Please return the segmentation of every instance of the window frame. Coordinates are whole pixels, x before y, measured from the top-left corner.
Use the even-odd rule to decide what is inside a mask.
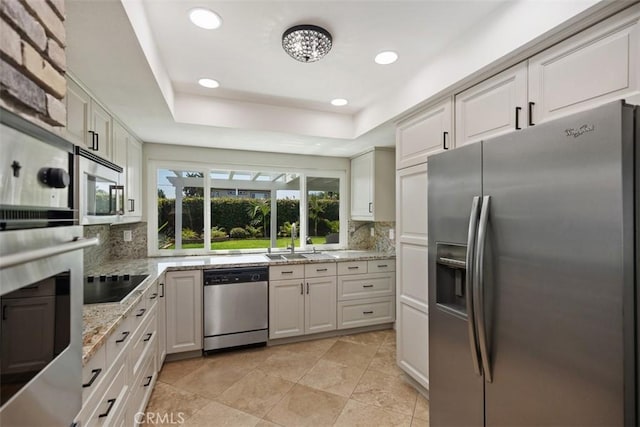
[[[323,170],[300,168],[289,168],[280,166],[250,165],[241,165],[225,163],[215,164],[196,162],[180,162],[153,160],[149,160],[147,172],[147,204],[152,208],[148,210],[148,235],[147,247],[149,256],[213,255],[267,253],[267,248],[248,249],[211,250],[211,181],[210,173],[215,170],[269,171],[287,173],[294,173],[299,175],[300,189],[300,196],[299,209],[300,225],[299,236],[308,236],[308,204],[307,177],[322,178],[334,178],[339,179],[340,202],[339,211],[340,230],[339,235],[339,243],[335,244],[307,245],[305,239],[299,239],[299,245],[294,249],[303,251],[312,248],[326,250],[346,249],[347,245],[348,212],[347,191],[347,170]],[[204,197],[203,213],[204,217],[204,248],[198,249],[158,249],[158,173],[159,169],[188,171],[203,173]],[[275,215],[271,214],[270,227],[271,235],[275,236],[277,232],[277,210],[273,209],[275,202],[275,191],[272,195],[272,211]]]

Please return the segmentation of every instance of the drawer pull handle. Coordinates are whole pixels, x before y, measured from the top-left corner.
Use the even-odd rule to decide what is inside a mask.
[[[155,299],[158,295],[157,293],[153,293],[149,298],[151,300]]]
[[[375,312],[373,311],[363,311],[363,314],[368,315],[368,314],[372,314]]]
[[[116,401],[115,397],[114,399],[110,399],[106,402],[110,403],[105,413],[99,415],[99,418],[107,417],[111,411]]]
[[[146,384],[143,384],[144,387],[148,387],[150,384],[152,380],[153,376],[149,376],[148,375]]]
[[[389,266],[385,264],[381,264],[383,265],[379,265],[376,267],[381,268],[386,268]]]
[[[363,285],[363,288],[371,288],[374,286],[372,285]]]
[[[324,268],[320,269],[316,269],[317,272],[323,272],[328,270],[327,268]]]
[[[358,269],[359,269],[359,266],[352,266],[348,267],[349,270]]]
[[[93,375],[92,376],[88,383],[82,385],[83,388],[91,387],[94,382],[100,374],[102,370],[103,369],[99,368],[97,369],[93,369],[92,372]]]
[[[293,274],[293,271],[282,271],[281,274]]]
[[[160,283],[159,286],[161,287],[162,293],[160,294],[160,298],[163,298],[165,296],[164,289],[164,283]]]
[[[300,283],[300,295],[303,295],[304,293],[304,284],[302,283]]]
[[[153,335],[153,333],[147,333],[146,336],[146,338],[142,341],[147,342],[151,339],[151,338]]]
[[[124,342],[127,337],[130,333],[129,331],[124,331],[126,332],[122,332],[122,338],[118,340],[115,341],[115,343],[120,343]]]
[[[146,311],[146,309],[142,308],[138,314],[136,314],[136,317],[139,317],[143,316]]]

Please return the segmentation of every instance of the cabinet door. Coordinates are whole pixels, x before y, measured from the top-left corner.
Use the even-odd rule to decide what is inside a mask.
[[[453,148],[452,129],[452,107],[453,103],[451,97],[409,119],[399,124],[396,130],[396,168],[400,169],[426,162],[429,155]]]
[[[369,220],[373,219],[373,202],[372,198],[373,194],[374,155],[374,152],[369,152],[351,160],[351,217],[355,220]]]
[[[65,97],[67,113],[67,124],[65,132],[65,136],[72,142],[87,148],[91,148],[92,141],[88,126],[89,120],[90,103],[91,99],[89,95],[74,82],[71,80],[67,79],[67,92]]]
[[[426,163],[421,165],[397,171],[396,177],[397,193],[396,213],[397,223],[397,234],[399,242],[412,243],[426,246],[428,241],[427,226],[427,185],[428,181],[427,172],[428,168]]]
[[[142,202],[141,198],[142,176],[142,144],[130,136],[127,154],[127,165],[126,172],[127,176],[126,180],[127,202],[125,206],[125,216],[128,216],[141,218],[142,214]]]
[[[617,99],[625,98],[632,103],[640,103],[640,27],[639,23],[640,7],[635,7],[633,12],[629,11],[620,16],[604,22],[572,37],[529,59],[529,98],[532,103],[533,123],[539,123],[589,108]]]
[[[156,365],[159,372],[165,359],[167,352],[166,338],[167,334],[166,329],[166,304],[167,300],[165,278],[161,277],[159,280],[158,291],[158,313],[157,320],[158,336],[157,345],[158,349],[157,354],[157,361]]]
[[[306,279],[305,304],[305,333],[309,334],[326,331],[335,330],[337,326],[337,282],[336,277],[326,277],[320,278]]]
[[[305,312],[304,279],[289,279],[289,280],[269,281],[269,338],[274,339],[293,336],[303,335],[305,331]]]
[[[166,273],[166,338],[167,354],[196,350],[202,349],[203,334],[202,330],[203,314],[203,299],[202,274],[201,269],[191,271],[175,271]]]
[[[40,370],[52,360],[54,350],[55,296],[46,296],[42,297],[22,298],[2,298],[2,347],[9,351],[3,351],[3,356],[1,363],[2,374],[16,374]]]
[[[511,132],[526,127],[527,119],[526,115],[527,95],[527,65],[526,61],[478,84],[455,96],[455,145],[459,146]]]
[[[400,303],[397,321],[404,325],[397,333],[397,359],[399,367],[415,380],[427,389],[429,388],[429,351],[428,328],[428,314],[409,305]]]
[[[91,101],[90,126],[92,131],[95,132],[95,139],[94,150],[102,157],[110,160],[112,155],[112,119],[108,112],[94,101]]]
[[[119,166],[121,166],[126,172],[127,168],[127,152],[129,141],[129,135],[125,128],[116,121],[113,121],[112,151],[112,161]]]

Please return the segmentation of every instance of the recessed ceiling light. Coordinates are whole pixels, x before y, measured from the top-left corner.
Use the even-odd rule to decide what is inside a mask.
[[[375,60],[376,63],[382,65],[387,65],[395,62],[398,58],[398,56],[396,52],[390,51],[383,51],[376,55]]]
[[[219,82],[215,80],[207,78],[203,78],[198,81],[198,83],[202,86],[208,88],[215,88],[219,87]]]
[[[348,104],[348,102],[346,99],[338,98],[337,99],[333,99],[331,102],[332,105],[337,106],[344,106]]]
[[[221,17],[214,12],[208,9],[200,8],[193,8],[189,13],[189,17],[193,24],[201,28],[208,29],[216,29],[220,27],[222,23]]]

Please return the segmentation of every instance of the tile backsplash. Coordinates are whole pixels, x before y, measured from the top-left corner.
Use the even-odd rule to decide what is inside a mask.
[[[95,267],[107,262],[117,260],[126,260],[144,258],[147,256],[147,222],[139,222],[137,223],[132,223],[113,225],[92,225],[84,226],[84,237],[99,237],[100,243],[98,246],[86,248],[84,251],[84,266],[86,271],[95,269]],[[124,232],[129,229],[132,235],[132,239],[129,243],[124,241]]]
[[[395,232],[395,222],[376,222],[354,221],[349,221],[349,232],[348,249],[357,250],[371,250],[393,254],[395,253],[395,234],[393,240],[390,236],[390,231],[393,230],[393,235]],[[370,234],[373,227],[373,236]]]

